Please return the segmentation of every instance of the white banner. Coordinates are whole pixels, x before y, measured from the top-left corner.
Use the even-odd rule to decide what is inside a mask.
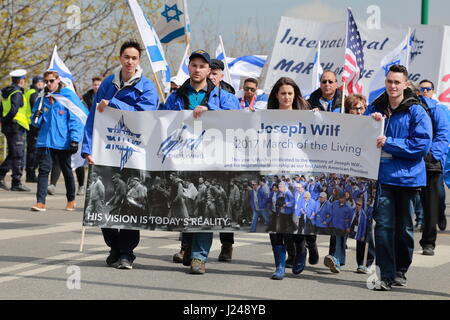
[[[323,23],[286,17],[282,17],[269,63],[264,88],[265,92],[269,93],[273,85],[280,77],[285,76],[290,77],[295,80],[302,90],[306,92],[309,88],[311,81],[314,56],[319,40],[321,44],[321,63],[324,70],[328,69],[337,72],[339,82],[344,60],[345,44],[345,22],[331,23]],[[409,66],[410,78],[414,83],[426,78],[433,81],[438,89],[438,97],[445,89],[450,87],[450,78],[442,80],[445,75],[450,73],[449,67],[446,70],[446,44],[450,37],[447,26],[419,26],[410,26],[413,39]],[[369,29],[365,23],[356,19],[363,43],[365,66],[362,80],[363,94],[368,95],[370,83],[379,67],[380,63],[384,56],[398,46],[404,38],[409,26],[391,25],[383,24],[382,29]],[[443,85],[437,85],[438,81],[449,81]]]
[[[377,180],[380,155],[380,149],[376,148],[376,138],[380,135],[382,123],[375,121],[370,117],[321,112],[264,110],[249,112],[239,110],[206,112],[198,120],[194,120],[192,111],[160,111],[132,112],[108,108],[102,113],[98,113],[95,118],[93,138],[93,156],[97,165],[153,171],[251,171],[320,172],[352,175]]]

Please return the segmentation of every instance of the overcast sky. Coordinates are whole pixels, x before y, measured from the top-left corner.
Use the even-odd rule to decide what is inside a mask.
[[[345,8],[351,7],[354,16],[358,23],[365,23],[369,16],[367,10],[369,6],[374,5],[380,7],[381,24],[401,24],[410,25],[421,24],[421,0],[355,0],[349,1],[333,0],[208,0],[188,0],[189,14],[191,19],[192,39],[192,46],[204,46],[204,38],[216,33],[222,34],[225,44],[225,48],[237,40],[236,33],[247,28],[247,21],[251,21],[250,32],[257,32],[265,37],[272,47],[281,16],[288,16],[321,21],[345,21]],[[429,0],[429,25],[450,25],[450,0]]]

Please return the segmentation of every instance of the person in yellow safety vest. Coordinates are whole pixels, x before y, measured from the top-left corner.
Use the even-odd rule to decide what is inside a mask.
[[[29,90],[26,91],[24,95],[25,97],[25,101],[27,102],[26,109],[27,118],[30,125],[30,128],[27,134],[26,166],[26,182],[33,183],[37,183],[36,170],[38,166],[37,155],[37,150],[36,145],[37,141],[38,129],[31,125],[31,120],[32,110],[36,100],[42,89],[44,89],[44,80],[42,76],[35,76],[32,80],[32,84]]]
[[[29,123],[26,112],[28,103],[25,98],[23,93],[24,91],[26,70],[20,69],[11,72],[12,84],[2,90],[2,106],[1,111],[2,131],[6,136],[8,148],[8,155],[4,162],[0,165],[0,188],[13,191],[30,191],[30,189],[21,183],[22,170],[23,166],[24,146],[24,135],[29,129]],[[6,185],[4,179],[9,170],[12,170],[12,177],[11,190]]]

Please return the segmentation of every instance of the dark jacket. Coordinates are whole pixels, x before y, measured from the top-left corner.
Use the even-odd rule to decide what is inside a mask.
[[[210,110],[235,110],[239,109],[239,104],[237,98],[229,93],[223,91],[219,97],[219,89],[215,87],[211,80],[207,79],[207,91],[206,95],[204,99],[200,104],[206,106]],[[187,93],[188,91],[188,87],[190,83],[190,79],[188,79],[180,88],[173,92],[171,94],[164,105],[159,108],[165,110],[188,110],[189,106],[189,99]]]
[[[89,111],[90,109],[95,96],[95,93],[93,89],[90,89],[82,96],[83,100],[88,109]]]
[[[332,110],[325,110],[324,106],[320,103],[320,99],[322,96],[322,92],[320,88],[319,88],[312,93],[311,93],[310,97],[307,101],[311,104],[311,109],[318,108],[322,111],[341,112],[342,100],[342,95],[341,91],[337,90],[334,96],[332,104]]]
[[[365,114],[368,115],[377,112],[387,116],[385,123],[385,132],[386,140],[381,158],[378,179],[381,184],[404,187],[420,187],[426,185],[426,177],[425,164],[423,158],[428,152],[431,146],[432,138],[432,126],[431,121],[425,110],[420,104],[419,100],[409,88],[404,91],[404,99],[389,117],[388,108],[389,100],[386,92],[374,101],[368,108]]]
[[[222,80],[221,82],[220,80],[220,89],[224,90],[234,95],[236,94],[235,90],[231,85],[226,82]],[[219,94],[220,96],[220,93]]]

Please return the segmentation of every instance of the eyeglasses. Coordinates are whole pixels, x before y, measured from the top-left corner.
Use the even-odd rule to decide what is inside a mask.
[[[426,91],[430,91],[434,89],[431,87],[420,87],[420,91],[422,92]]]
[[[352,109],[350,110],[359,111],[364,111],[365,109],[365,107],[353,107],[349,109]]]
[[[53,83],[57,80],[55,79],[47,79],[49,80],[44,80],[45,85],[46,84],[51,83]]]
[[[246,87],[242,88],[245,90],[243,91],[248,91],[255,92],[256,90],[256,88]]]
[[[332,84],[335,82],[332,80],[322,80],[321,83],[324,84],[329,83],[327,84]]]

